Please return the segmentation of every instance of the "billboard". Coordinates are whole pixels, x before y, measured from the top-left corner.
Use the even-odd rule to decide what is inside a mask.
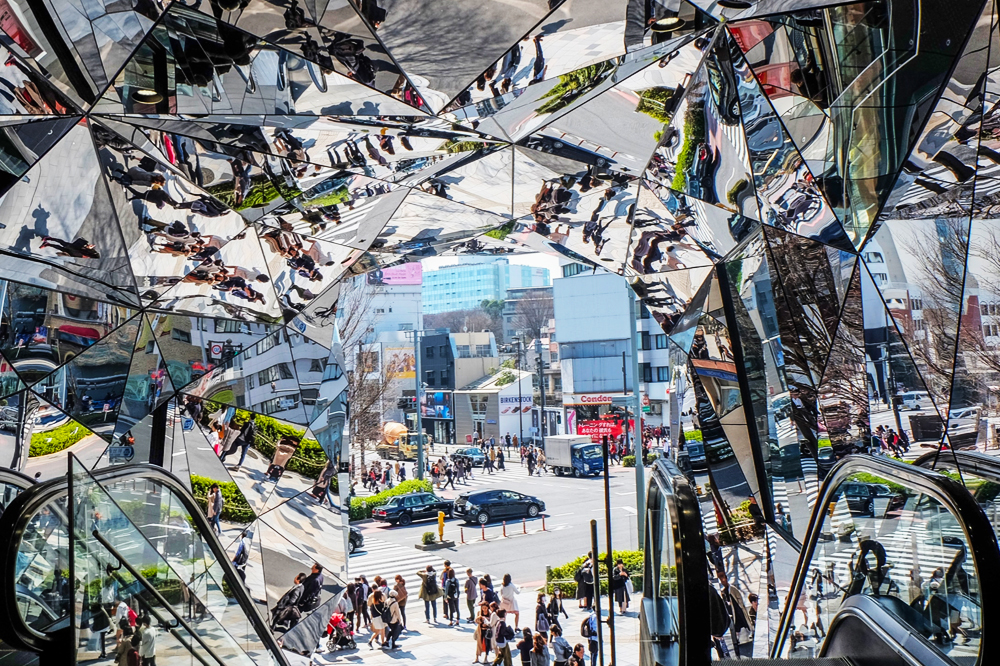
[[[447,391],[422,391],[421,396],[421,416],[430,418],[449,419],[453,418],[452,403],[452,393]]]
[[[418,261],[404,264],[380,269],[367,273],[367,283],[373,285],[422,285],[422,266]]]
[[[386,347],[384,353],[384,361],[386,365],[386,370],[396,379],[415,379],[415,359],[414,352],[412,347]]]

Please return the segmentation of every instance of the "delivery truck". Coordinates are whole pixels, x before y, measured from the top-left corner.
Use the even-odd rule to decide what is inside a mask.
[[[603,472],[604,466],[601,445],[594,443],[589,436],[581,435],[556,435],[544,437],[544,446],[547,465],[558,475],[571,474],[577,478],[590,474],[596,475]]]

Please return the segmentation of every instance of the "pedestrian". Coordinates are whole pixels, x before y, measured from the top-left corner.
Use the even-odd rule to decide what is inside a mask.
[[[454,569],[449,567],[447,574],[448,576],[445,587],[445,598],[444,603],[448,605],[449,614],[448,612],[449,626],[459,626],[460,622],[459,605],[460,589],[456,574]]]
[[[475,624],[474,637],[476,641],[476,656],[475,663],[479,663],[479,659],[482,654],[484,663],[488,663],[488,654],[490,650],[491,638],[490,627],[488,621],[488,604],[482,604],[475,618]]]
[[[399,636],[403,627],[403,623],[402,610],[398,602],[398,596],[397,591],[393,590],[389,592],[389,598],[388,602],[390,617],[388,628],[388,635],[389,649],[396,649]]]
[[[534,644],[530,654],[530,666],[550,666],[550,659],[546,640],[543,634],[536,634],[534,637]]]
[[[368,641],[369,648],[374,650],[373,641],[377,639],[381,647],[385,647],[386,643],[385,630],[388,625],[391,618],[389,609],[381,590],[375,589],[372,593],[371,597],[369,601],[371,611],[373,632]]]
[[[582,643],[578,643],[573,646],[573,651],[568,662],[568,666],[586,666],[585,647]]]
[[[467,577],[464,583],[464,588],[469,614],[468,622],[472,623],[475,619],[475,605],[478,595],[478,579],[474,575],[473,570],[470,568],[466,570]]]
[[[367,603],[366,587],[361,576],[355,579],[354,600],[354,606],[356,610],[355,623],[355,630],[358,630],[362,626],[369,628],[371,623]]]
[[[207,516],[217,536],[222,536],[222,531],[220,521],[222,512],[224,505],[224,499],[218,483],[214,483],[211,487],[207,499]]]
[[[533,476],[535,467],[535,456],[533,451],[529,449],[526,455],[526,463],[528,470],[529,476]]]
[[[573,652],[573,649],[568,642],[562,635],[562,628],[557,624],[553,624],[550,630],[550,642],[553,652],[553,666],[566,666]]]
[[[245,582],[246,575],[245,571],[249,558],[251,547],[251,540],[252,534],[247,530],[243,530],[240,535],[239,544],[233,558],[232,563],[241,579]]]
[[[631,578],[624,565],[622,558],[616,560],[615,567],[612,577],[612,585],[614,597],[614,601],[619,604],[619,614],[625,615],[630,599]]]
[[[503,575],[503,583],[499,594],[501,600],[500,607],[508,613],[513,615],[513,622],[512,626],[516,628],[519,623],[519,611],[516,596],[520,591],[518,587],[512,583],[512,579],[510,574]]]
[[[446,476],[447,480],[444,486],[444,490],[450,485],[454,489],[458,490],[455,486],[455,472],[450,464],[446,469]]]
[[[345,600],[349,601],[350,609],[345,614],[345,618],[353,630],[356,626],[356,621],[355,619],[359,612],[356,605],[356,586],[353,582],[347,584],[344,595]]]
[[[489,456],[485,456],[483,464],[483,472],[489,472],[492,476],[493,472],[493,462]]]
[[[287,631],[296,625],[302,614],[298,610],[298,604],[302,597],[303,587],[302,582],[306,577],[306,573],[300,573],[295,576],[293,584],[278,601],[276,605],[271,609],[271,631]],[[345,593],[344,600],[349,601],[349,593],[352,589]],[[350,602],[352,611],[354,602]],[[353,588],[350,584],[347,588]]]
[[[559,617],[560,613],[568,619],[569,616],[563,605],[563,593],[560,587],[555,587],[547,608],[550,622],[552,626],[561,628]]]
[[[741,658],[741,646],[750,643],[752,639],[751,627],[749,621],[749,615],[746,609],[741,592],[729,584],[726,574],[722,573],[719,577],[721,588],[721,595],[731,622],[731,629],[730,633],[737,659]]]
[[[323,567],[317,563],[313,564],[310,574],[303,581],[303,590],[302,597],[299,603],[299,610],[304,615],[318,607],[321,600],[324,577],[322,573]]]
[[[395,584],[392,591],[396,593],[396,601],[398,605],[401,617],[401,631],[406,629],[406,619],[405,608],[408,595],[405,585],[405,580],[401,575],[397,574],[394,578]]]
[[[439,587],[435,570],[432,565],[428,564],[425,571],[418,571],[417,574],[421,579],[421,586],[417,597],[424,601],[425,615],[425,623],[430,624],[431,620],[431,612],[433,609],[433,617],[435,624],[437,621],[437,605],[436,600],[442,595]]]
[[[91,607],[91,614],[90,627],[92,639],[100,647],[100,658],[107,658],[106,645],[106,638],[112,624],[111,619],[104,607],[99,603],[94,603]]]
[[[497,462],[498,470],[505,470],[505,457],[502,448],[497,455]]]
[[[250,416],[242,425],[235,438],[234,445],[221,456],[220,461],[224,463],[227,456],[235,451],[237,447],[241,448],[240,458],[237,464],[231,468],[231,471],[239,471],[245,460],[247,455],[248,449],[255,444],[257,434],[257,430],[254,417]]]
[[[508,453],[511,446],[512,442],[510,431],[509,433],[509,430],[506,434],[504,439],[505,443],[505,447],[508,451]]]
[[[480,601],[488,603],[495,603],[499,604],[499,598],[496,593],[489,584],[488,578],[485,574],[479,581],[480,593]]]
[[[522,639],[518,642],[516,646],[518,650],[522,666],[530,666],[530,652],[533,647],[533,638],[531,629],[527,628],[524,628],[522,634]]]
[[[515,630],[507,624],[506,617],[507,613],[502,607],[496,612],[498,619],[494,632],[494,640],[496,647],[496,655],[493,662],[494,666],[498,666],[501,662],[504,666],[513,666],[510,646],[509,641],[513,639],[515,635]]]
[[[451,608],[449,598],[447,594],[447,582],[449,578],[449,573],[452,569],[450,560],[445,560],[443,564],[443,570],[440,576],[439,583],[439,587],[441,591],[442,599],[442,608],[445,619],[449,621],[449,627],[451,624]]]
[[[143,666],[156,666],[156,647],[157,629],[150,624],[150,620],[148,615],[144,615],[141,622],[142,623],[141,636],[139,651]]]
[[[542,634],[547,634],[551,626],[551,621],[548,615],[548,610],[545,601],[545,595],[542,593],[538,593],[535,610],[535,630]]]
[[[596,614],[592,611],[581,625],[581,635],[588,639],[588,649],[591,659],[591,666],[596,666],[597,662],[599,645],[597,639],[597,621]]]
[[[574,577],[577,587],[576,597],[580,603],[579,607],[583,609],[590,610],[593,602],[593,595],[594,573],[592,558],[592,554],[588,553],[588,555],[584,562],[578,569]]]

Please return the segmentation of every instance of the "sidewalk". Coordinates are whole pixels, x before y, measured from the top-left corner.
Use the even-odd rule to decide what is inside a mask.
[[[385,666],[407,662],[433,664],[437,666],[467,666],[473,662],[476,650],[473,638],[473,624],[466,622],[468,610],[463,601],[461,608],[463,622],[460,627],[449,627],[443,623],[443,615],[438,616],[439,624],[426,624],[423,617],[423,603],[413,595],[406,608],[409,629],[401,634],[398,650],[371,649],[366,643],[370,635],[363,627],[355,636],[359,648],[315,655],[311,662],[305,658],[289,654],[290,662],[296,666],[326,666],[332,664],[358,664]],[[627,616],[615,615],[617,666],[639,666],[639,629],[638,612],[640,595],[633,595]],[[580,625],[587,616],[574,599],[567,599],[564,605],[570,619],[561,616],[560,621],[566,639],[572,645],[587,642],[580,635]],[[518,597],[520,627],[533,627],[537,591],[523,588]],[[605,662],[610,664],[610,642],[605,624],[604,630]],[[513,663],[520,663],[516,648],[512,647]],[[515,644],[522,634],[519,629]],[[607,612],[602,603],[602,610],[606,616]]]

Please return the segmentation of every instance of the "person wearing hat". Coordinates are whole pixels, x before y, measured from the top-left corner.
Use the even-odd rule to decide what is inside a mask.
[[[396,649],[399,636],[402,632],[403,624],[401,609],[398,600],[398,592],[395,590],[390,590],[388,597],[389,601],[390,621],[387,628],[387,640],[389,649]]]

